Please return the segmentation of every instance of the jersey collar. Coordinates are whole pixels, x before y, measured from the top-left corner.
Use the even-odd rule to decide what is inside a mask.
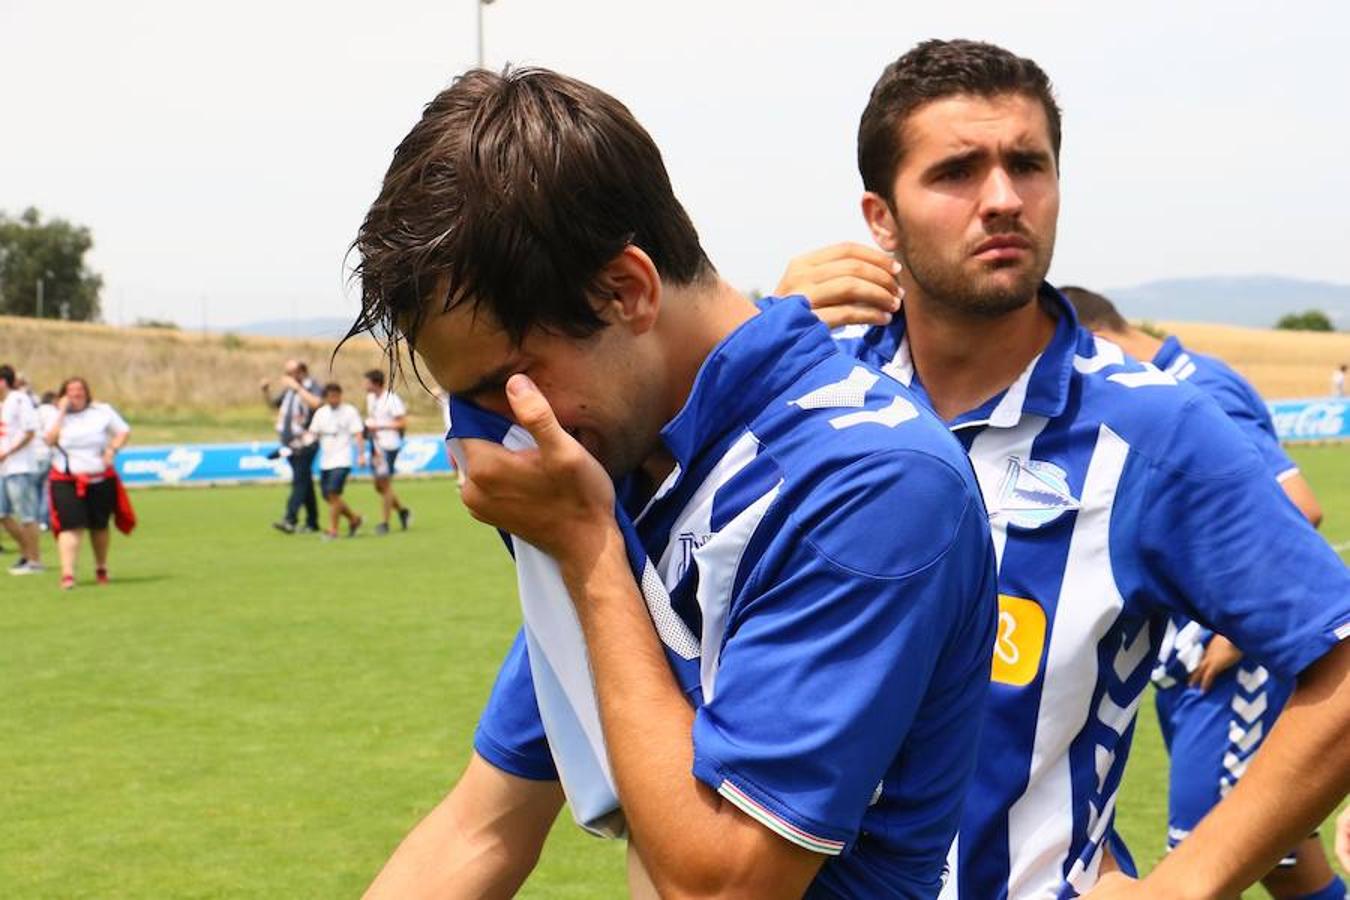
[[[1056,319],[1056,327],[1050,341],[1010,386],[980,406],[959,415],[946,423],[953,430],[977,427],[1015,428],[1027,414],[1053,418],[1059,416],[1066,408],[1076,355],[1092,346],[1091,336],[1081,331],[1072,305],[1051,285],[1043,282],[1038,292],[1038,300]],[[929,399],[913,367],[902,315],[897,320],[901,342],[895,358],[883,369]]]
[[[1153,365],[1162,370],[1166,370],[1176,362],[1179,356],[1186,352],[1184,348],[1175,336],[1169,336],[1164,341],[1152,360]]]
[[[775,398],[789,387],[805,370],[838,352],[827,329],[809,309],[802,297],[794,297],[760,304],[762,311],[739,327],[719,343],[701,365],[685,405],[662,431],[662,440],[684,471],[700,452],[735,427],[744,427]]]

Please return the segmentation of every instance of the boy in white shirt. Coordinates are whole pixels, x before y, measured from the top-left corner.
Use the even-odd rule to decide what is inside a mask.
[[[402,445],[407,422],[406,406],[399,396],[386,387],[384,371],[373,369],[365,373],[366,405],[365,427],[371,443],[371,463],[375,487],[382,500],[382,522],[376,526],[376,534],[388,535],[391,512],[397,511],[402,530],[407,530],[411,520],[411,511],[400,502],[392,487],[395,462]]]
[[[0,365],[0,521],[19,546],[20,559],[7,570],[13,575],[35,574],[42,571],[37,520],[37,497],[33,474],[37,470],[33,449],[39,422],[34,405],[26,392],[16,388],[16,372],[10,365]]]
[[[324,541],[337,538],[339,519],[346,517],[348,524],[347,537],[354,537],[363,519],[349,507],[342,496],[345,483],[353,465],[354,455],[358,466],[365,466],[365,453],[361,438],[365,428],[360,415],[353,405],[342,403],[342,387],[336,383],[328,383],[323,390],[324,405],[315,412],[307,429],[304,440],[307,445],[318,441],[321,493],[330,511],[330,528],[320,536]]]

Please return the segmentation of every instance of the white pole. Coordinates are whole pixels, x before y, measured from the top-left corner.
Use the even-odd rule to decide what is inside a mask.
[[[36,282],[36,318],[43,318],[44,285],[44,280],[40,275]]]
[[[474,0],[476,12],[477,38],[477,48],[476,61],[477,67],[482,68],[484,65],[484,38],[483,15],[483,5],[482,0]]]
[[[491,4],[495,0],[475,0],[477,23],[477,65],[480,69],[485,67],[484,12],[484,7]]]

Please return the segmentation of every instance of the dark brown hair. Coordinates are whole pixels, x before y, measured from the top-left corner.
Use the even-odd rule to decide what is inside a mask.
[[[604,327],[594,307],[599,271],[630,244],[648,253],[662,278],[676,284],[689,284],[713,271],[690,220],[676,198],[655,142],[620,102],[594,87],[547,70],[524,68],[498,74],[477,68],[462,75],[427,105],[420,120],[402,141],[353,245],[360,258],[355,273],[361,284],[362,310],[348,337],[366,331],[385,334],[391,366],[397,368],[400,337],[413,349],[424,319],[465,302],[490,313],[516,343],[536,328],[581,339]],[[445,297],[432,296],[441,283],[449,287]]]
[[[3,381],[9,388],[13,389],[16,382],[16,371],[8,364],[0,365],[0,381]]]
[[[364,372],[364,377],[377,387],[384,387],[386,380],[385,375],[383,371],[379,369],[372,369]]]
[[[93,400],[92,392],[86,379],[80,376],[72,376],[65,379],[60,385],[59,390],[58,397],[62,397],[66,396],[69,386],[76,383],[80,384],[84,388],[86,395],[86,404],[92,404]]]
[[[903,157],[902,130],[907,118],[924,104],[960,94],[988,98],[1006,94],[1021,94],[1040,101],[1045,109],[1055,158],[1058,164],[1061,141],[1061,116],[1048,75],[1034,62],[992,44],[967,40],[931,40],[922,42],[886,67],[873,89],[860,121],[858,137],[858,163],[865,189],[890,199],[895,173]]]
[[[1124,334],[1130,332],[1130,325],[1110,300],[1099,294],[1077,286],[1065,286],[1058,289],[1073,305],[1081,326],[1093,331],[1102,330]]]

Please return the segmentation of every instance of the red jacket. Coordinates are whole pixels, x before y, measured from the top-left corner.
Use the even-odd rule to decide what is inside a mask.
[[[110,467],[102,475],[102,479],[113,482],[116,493],[116,497],[113,518],[115,527],[122,533],[129,535],[137,525],[135,513],[124,485],[114,468]],[[50,473],[51,482],[75,483],[77,496],[81,498],[85,497],[93,475],[72,475],[53,468]],[[59,535],[62,529],[60,524],[56,503],[49,502],[52,533]]]

